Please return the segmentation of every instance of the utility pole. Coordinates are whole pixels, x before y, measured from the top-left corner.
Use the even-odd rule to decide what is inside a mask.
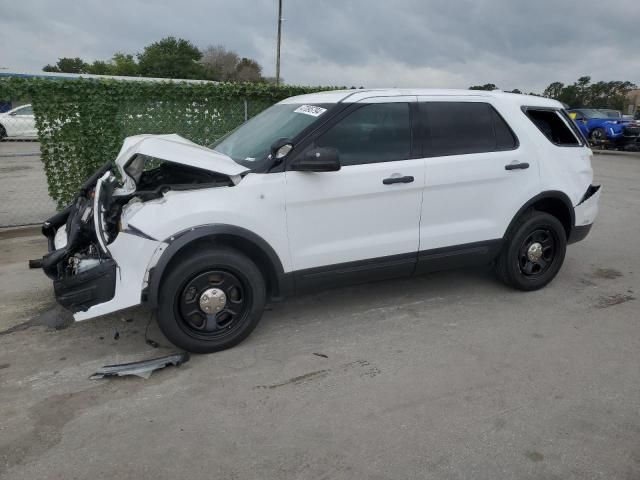
[[[278,17],[277,40],[277,45],[276,68],[276,85],[280,85],[280,56],[281,36],[282,14],[282,0],[278,0]]]

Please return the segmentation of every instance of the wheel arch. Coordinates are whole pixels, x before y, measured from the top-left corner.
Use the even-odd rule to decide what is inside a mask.
[[[513,226],[521,216],[522,214],[531,209],[551,214],[559,220],[564,227],[567,239],[568,239],[575,224],[575,212],[571,201],[567,195],[560,191],[545,191],[535,196],[525,203],[517,212],[512,219],[502,238],[506,239],[511,231]]]
[[[271,246],[261,237],[250,231],[238,226],[223,224],[215,224],[196,227],[175,235],[164,241],[169,245],[162,254],[155,266],[150,269],[148,286],[143,293],[143,299],[150,308],[157,308],[159,291],[162,280],[173,264],[189,253],[194,248],[205,248],[213,246],[226,246],[234,248],[249,257],[256,265],[262,273],[266,283],[268,297],[275,298],[287,295],[292,291],[290,284],[290,276],[286,275],[279,257]]]

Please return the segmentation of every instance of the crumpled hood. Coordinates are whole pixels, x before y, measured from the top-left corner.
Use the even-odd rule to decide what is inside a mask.
[[[115,162],[124,178],[128,177],[124,170],[125,166],[134,155],[140,154],[175,163],[182,164],[224,175],[235,176],[248,172],[249,169],[235,162],[229,157],[202,146],[196,144],[176,134],[158,135],[143,134],[126,138]]]

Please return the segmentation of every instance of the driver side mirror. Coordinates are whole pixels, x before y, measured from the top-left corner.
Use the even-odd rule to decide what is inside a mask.
[[[286,157],[293,148],[293,143],[291,139],[284,137],[278,139],[272,144],[270,148],[270,152],[271,158],[278,160],[278,164],[285,157]]]
[[[339,171],[341,167],[338,150],[331,147],[317,147],[308,151],[299,159],[291,165],[291,170],[297,171],[320,172],[326,172]]]

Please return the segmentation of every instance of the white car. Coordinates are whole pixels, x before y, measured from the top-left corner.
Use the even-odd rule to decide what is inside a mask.
[[[32,106],[29,104],[15,108],[4,113],[0,113],[0,140],[7,138],[37,138],[37,133]]]
[[[520,290],[536,290],[548,284],[561,269],[567,244],[585,238],[597,214],[600,187],[592,185],[591,150],[559,102],[539,97],[496,92],[443,90],[352,90],[326,92],[289,98],[264,111],[207,149],[176,135],[144,135],[127,138],[115,162],[121,183],[109,162],[84,184],[72,205],[43,224],[43,232],[49,239],[50,253],[31,264],[42,268],[53,279],[58,302],[73,311],[79,321],[141,304],[155,310],[162,332],[176,345],[193,352],[213,352],[233,346],[248,336],[260,319],[265,302],[316,289],[493,262],[502,281]]]

